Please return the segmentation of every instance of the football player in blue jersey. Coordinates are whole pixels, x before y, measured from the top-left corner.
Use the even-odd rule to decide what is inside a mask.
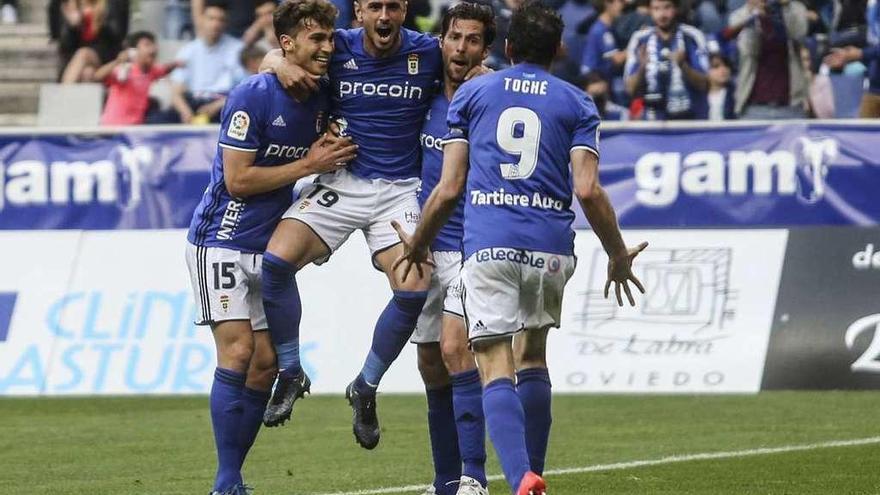
[[[437,39],[401,27],[407,11],[405,0],[357,0],[354,9],[363,28],[336,31],[336,47],[329,69],[334,114],[341,130],[359,146],[357,157],[348,168],[320,176],[284,216],[269,244],[263,263],[264,302],[281,370],[266,417],[266,424],[278,424],[289,415],[296,396],[289,385],[302,376],[298,345],[302,311],[294,274],[309,263],[323,264],[355,230],[363,230],[375,266],[386,274],[394,295],[376,322],[371,348],[360,372],[345,391],[353,412],[353,431],[357,442],[366,449],[375,448],[381,438],[376,408],[376,391],[381,378],[409,340],[428,294],[432,270],[427,268],[405,281],[391,266],[403,250],[390,221],[397,221],[408,233],[413,231],[421,215],[416,193],[420,182],[419,133],[438,81],[442,76],[442,58]],[[278,58],[275,53],[269,55],[263,67],[274,71],[282,81],[295,78],[288,73],[303,75],[303,69]],[[299,79],[315,85],[311,75]]]
[[[418,345],[418,365],[426,388],[429,427],[435,476],[424,495],[487,495],[485,432],[482,407],[482,388],[473,355],[468,348],[461,301],[460,270],[464,204],[461,200],[431,246],[434,265],[428,297],[411,340]],[[495,36],[494,14],[490,7],[470,2],[461,2],[447,11],[442,20],[440,41],[444,64],[443,91],[434,96],[421,132],[422,169],[419,202],[424,203],[439,180],[443,162],[442,139],[448,129],[446,119],[449,102],[469,71],[480,65],[487,56]]]
[[[484,386],[483,405],[488,430],[511,490],[518,495],[545,494],[543,471],[551,420],[551,388],[546,359],[547,330],[560,325],[563,288],[575,269],[572,195],[576,196],[609,257],[605,296],[613,283],[619,304],[623,304],[621,292],[634,304],[629,282],[644,290],[630,269],[633,259],[647,244],[628,249],[623,242],[612,206],[598,180],[598,113],[592,101],[579,89],[549,74],[549,67],[560,46],[563,24],[557,13],[534,0],[528,0],[513,14],[505,51],[515,66],[464,84],[456,91],[448,112],[449,132],[444,140],[444,163],[441,178],[423,209],[423,219],[411,239],[403,229],[399,230],[405,254],[394,263],[406,273],[428,260],[432,240],[465,193],[464,264],[461,274],[466,322]]]
[[[301,177],[338,169],[354,157],[356,147],[348,140],[327,136],[319,137],[329,104],[327,92],[318,91],[299,100],[291,96],[270,73],[251,77],[232,91],[223,110],[220,135],[209,186],[195,212],[189,229],[186,253],[200,324],[210,325],[216,342],[218,362],[210,395],[210,408],[219,465],[213,490],[217,494],[245,494],[241,468],[260,427],[275,374],[275,354],[269,338],[261,296],[261,259],[272,231],[293,200],[293,184]],[[318,74],[326,71],[333,48],[333,27],[337,10],[328,0],[296,0],[279,7],[274,16],[274,26],[286,58]]]

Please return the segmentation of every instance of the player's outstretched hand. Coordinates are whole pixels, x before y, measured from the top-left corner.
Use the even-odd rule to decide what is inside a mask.
[[[392,271],[396,272],[403,263],[404,267],[404,272],[401,281],[405,282],[413,266],[415,266],[420,278],[425,277],[421,265],[426,264],[430,266],[434,266],[434,262],[428,256],[428,248],[424,246],[414,246],[411,236],[407,234],[395,219],[391,223],[394,229],[396,230],[404,248],[403,252],[395,261],[392,266]]]
[[[346,166],[348,162],[355,158],[357,149],[357,145],[353,144],[349,138],[332,138],[325,134],[311,145],[305,159],[310,174],[317,174],[329,172],[337,170]]]
[[[608,277],[604,289],[604,297],[608,298],[610,287],[613,281],[615,288],[615,292],[617,300],[619,306],[623,306],[623,301],[621,295],[621,287],[622,287],[631,306],[635,306],[635,302],[628,283],[631,282],[644,294],[645,290],[642,284],[632,272],[631,268],[634,258],[648,246],[648,242],[643,242],[636,247],[627,249],[626,256],[620,259],[609,258],[608,265]]]

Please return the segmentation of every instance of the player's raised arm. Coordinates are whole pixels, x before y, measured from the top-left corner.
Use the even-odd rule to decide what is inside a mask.
[[[645,291],[641,283],[633,274],[631,270],[632,261],[648,244],[644,242],[633,248],[626,248],[617,222],[616,215],[605,190],[601,186],[598,175],[598,158],[595,153],[584,148],[576,148],[571,151],[572,172],[575,194],[593,230],[600,240],[609,257],[608,276],[605,287],[605,297],[607,297],[611,283],[615,283],[615,292],[619,306],[624,304],[621,295],[622,286],[630,305],[634,306],[635,302],[628,284],[630,280],[643,294]]]
[[[420,264],[427,262],[430,244],[455,209],[465,187],[467,178],[469,150],[467,141],[461,140],[454,140],[444,144],[443,167],[440,180],[423,207],[421,220],[416,230],[411,237],[407,237],[397,222],[392,222],[404,245],[404,252],[396,261],[394,265],[395,270],[401,263],[406,263],[404,278],[405,282],[413,263],[421,274]]]
[[[271,167],[254,166],[256,153],[225,148],[223,150],[224,176],[227,189],[231,195],[242,198],[274,190],[294,182],[309,175],[333,171],[343,167],[356,156],[357,145],[352,144],[350,140],[345,138],[336,138],[331,140],[324,136],[311,145],[305,157],[281,166]]]
[[[264,58],[259,68],[260,72],[274,73],[284,88],[292,90],[298,94],[307,94],[318,90],[318,82],[321,76],[309,73],[301,67],[289,61],[285,58],[281,49],[272,49]]]

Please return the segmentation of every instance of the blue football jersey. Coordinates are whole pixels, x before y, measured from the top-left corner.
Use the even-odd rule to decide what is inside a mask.
[[[580,73],[585,75],[593,71],[599,72],[605,80],[610,82],[614,76],[614,66],[609,56],[616,50],[616,45],[612,31],[610,26],[605,24],[601,19],[597,19],[593,24],[588,32],[581,62]]]
[[[221,116],[221,126],[217,152],[212,167],[210,183],[194,213],[188,234],[188,241],[198,246],[221,247],[251,253],[262,253],[281,216],[292,203],[293,185],[245,198],[233,198],[227,190],[224,179],[222,148],[255,152],[255,166],[279,166],[302,158],[322,131],[329,105],[329,90],[325,87],[301,104],[286,92],[273,74],[259,74],[246,79],[230,93]]]
[[[446,134],[448,129],[446,120],[449,104],[447,97],[441,92],[435,96],[425,119],[420,138],[421,142],[422,158],[421,186],[418,198],[422,207],[440,180],[443,164],[442,139]],[[464,200],[463,197],[446,224],[440,230],[431,247],[432,251],[461,251],[463,234]]]
[[[519,248],[565,255],[572,255],[574,234],[571,226],[575,216],[570,207],[573,193],[570,165],[570,150],[582,147],[598,155],[598,136],[599,116],[593,101],[580,89],[552,75],[537,65],[519,64],[510,68],[477,78],[462,85],[453,98],[448,113],[449,132],[444,141],[466,140],[469,144],[469,171],[465,193],[464,254],[466,258],[480,249],[495,247]]]
[[[362,178],[396,180],[419,177],[419,131],[442,72],[442,59],[438,40],[430,36],[401,28],[402,44],[398,52],[388,57],[377,58],[365,53],[363,46],[364,30],[358,29],[336,30],[336,44],[329,71],[333,92],[333,116],[344,119],[342,127],[359,147],[357,157],[349,164],[349,171]]]

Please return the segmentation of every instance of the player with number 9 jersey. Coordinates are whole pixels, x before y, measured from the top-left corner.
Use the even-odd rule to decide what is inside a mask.
[[[409,248],[400,261],[406,271],[427,262],[429,245],[454,209],[461,194],[465,194],[464,263],[461,273],[465,319],[483,385],[483,407],[488,431],[508,483],[516,495],[545,495],[546,485],[542,478],[551,424],[551,384],[547,366],[546,341],[549,329],[560,326],[564,287],[575,270],[572,195],[576,196],[609,256],[608,285],[613,281],[618,295],[623,285],[632,303],[628,280],[642,288],[629,269],[633,258],[645,245],[627,251],[607,195],[598,183],[598,113],[591,99],[581,90],[548,73],[561,42],[563,22],[557,13],[537,0],[527,0],[513,13],[505,51],[515,66],[463,84],[455,94],[448,111],[449,132],[444,139],[444,164],[440,181],[423,207],[423,220],[411,238],[403,237]]]
[[[534,64],[523,63],[476,79],[463,85],[455,95],[448,113],[449,132],[443,143],[466,141],[469,145],[470,166],[465,194],[464,257],[469,257],[479,250],[498,247],[534,250],[566,256],[573,254],[573,233],[571,226],[575,216],[570,207],[572,196],[569,154],[573,149],[583,149],[598,156],[599,118],[595,105],[583,91],[552,75],[544,68]],[[501,224],[511,228],[497,228]]]

